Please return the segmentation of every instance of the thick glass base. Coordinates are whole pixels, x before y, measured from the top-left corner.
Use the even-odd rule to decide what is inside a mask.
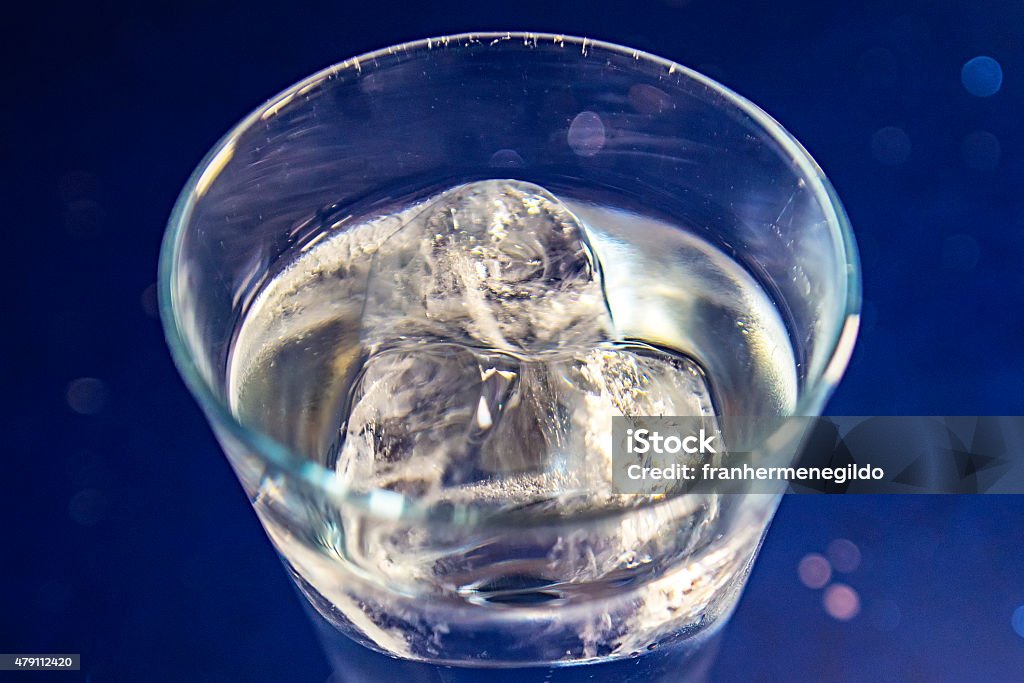
[[[333,671],[328,683],[376,683],[395,680],[404,683],[471,683],[482,681],[489,683],[591,683],[604,681],[618,683],[700,683],[707,682],[721,642],[721,629],[702,633],[696,637],[651,650],[639,656],[588,664],[491,668],[447,666],[394,658],[364,646],[340,632],[307,602],[305,607],[316,627]]]

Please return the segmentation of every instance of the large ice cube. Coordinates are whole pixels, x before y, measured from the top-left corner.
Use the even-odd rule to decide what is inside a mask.
[[[518,379],[517,361],[502,354],[481,352],[456,344],[423,344],[410,347],[392,348],[372,356],[366,362],[354,386],[343,446],[336,467],[343,479],[356,487],[383,488],[426,498],[445,486],[456,486],[474,477],[479,449]]]
[[[600,270],[583,225],[553,196],[538,186],[509,179],[469,183],[436,196],[381,244],[370,265],[361,334],[369,355],[352,393],[344,442],[336,467],[346,481],[360,488],[383,488],[413,495],[425,502],[499,503],[509,509],[543,500],[611,496],[611,417],[618,415],[709,415],[713,412],[703,374],[691,360],[642,344],[617,342],[604,293]]]
[[[422,211],[381,245],[371,266],[363,322],[364,339],[371,349],[405,338],[427,337],[516,352],[541,352],[590,346],[611,337],[612,322],[603,290],[600,269],[581,223],[552,195],[536,185],[512,180],[490,180],[461,185],[434,198]]]
[[[355,386],[343,447],[336,466],[343,479],[358,488],[383,488],[412,495],[429,504],[442,501],[489,505],[498,499],[505,508],[557,498],[569,503],[573,496],[583,494],[592,503],[611,496],[611,418],[615,416],[709,416],[713,413],[708,387],[699,368],[686,358],[641,344],[605,344],[561,358],[525,359],[498,352],[489,352],[444,342],[392,348],[369,358]],[[487,493],[498,485],[501,496]]]
[[[703,416],[713,416],[710,391],[703,373],[697,365],[688,358],[639,343],[603,345],[576,355],[572,359],[547,362],[546,369],[556,390],[555,402],[570,419],[557,438],[558,446],[551,454],[552,462],[573,472],[580,488],[597,495],[608,494],[611,488],[612,462],[612,418],[618,416]],[[536,409],[543,412],[552,401],[539,401]]]

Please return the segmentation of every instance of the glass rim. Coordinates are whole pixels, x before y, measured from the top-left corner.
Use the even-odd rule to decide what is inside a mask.
[[[256,123],[271,117],[297,97],[345,70],[361,71],[363,62],[434,49],[456,49],[488,42],[488,48],[522,40],[526,46],[549,42],[558,48],[575,47],[585,59],[602,52],[652,64],[706,86],[748,117],[786,153],[825,211],[829,230],[833,233],[837,262],[845,267],[846,294],[842,316],[827,336],[827,359],[819,376],[808,379],[793,415],[817,415],[839,381],[850,360],[859,327],[861,288],[859,259],[849,220],[831,183],[804,147],[769,114],[731,89],[694,70],[650,53],[608,42],[563,34],[528,32],[475,32],[420,39],[375,50],[326,67],[265,101],[233,127],[209,150],[194,170],[175,202],[162,242],[159,259],[158,290],[160,315],[170,353],[191,394],[196,398],[207,418],[260,460],[318,492],[335,504],[352,505],[379,519],[437,521],[419,501],[397,492],[381,489],[358,491],[345,487],[334,471],[297,453],[259,429],[242,423],[199,369],[178,320],[172,284],[178,266],[181,238],[197,201],[230,160],[237,140]],[[676,500],[681,496],[673,496],[631,507],[607,509],[608,515],[619,515]],[[787,438],[785,423],[763,440],[765,444],[781,443]],[[457,511],[447,523],[474,523],[480,520]]]

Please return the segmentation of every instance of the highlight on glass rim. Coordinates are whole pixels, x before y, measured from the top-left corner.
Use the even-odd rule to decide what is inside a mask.
[[[1020,257],[1024,257],[1013,115],[1024,97],[1014,85],[1024,63],[1003,28],[1024,20],[1024,8],[870,4],[842,10],[793,1],[771,9],[659,0],[634,8],[611,2],[502,5],[451,1],[435,6],[214,6],[70,8],[54,16],[27,9],[10,117],[13,207],[36,206],[53,240],[57,268],[29,267],[29,231],[16,231],[12,261],[29,285],[17,298],[11,386],[31,397],[8,411],[12,455],[12,545],[0,672],[59,671],[69,680],[420,681],[1016,681],[1024,667],[1024,557],[1018,552],[1024,503]]]

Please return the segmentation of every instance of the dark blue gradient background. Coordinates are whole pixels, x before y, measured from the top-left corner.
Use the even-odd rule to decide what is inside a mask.
[[[857,2],[538,2],[202,3],[38,4],[2,19],[3,105],[0,109],[4,297],[1,516],[0,652],[82,652],[81,681],[324,681],[330,673],[298,600],[202,417],[171,365],[151,302],[159,241],[174,199],[194,166],[219,136],[264,99],[331,62],[410,38],[472,30],[528,29],[585,35],[642,48],[706,72],[765,108],[807,146],[833,181],[851,216],[862,250],[866,299],[862,334],[848,374],[828,409],[834,414],[1024,414],[1024,164],[1021,119],[1024,96],[1024,5],[1008,2]],[[815,497],[786,498],[726,636],[714,680],[931,681],[1019,681],[1024,677],[1024,640],[1011,627],[1012,613],[1024,600],[1024,497]],[[859,593],[863,610],[850,622],[835,621],[822,608],[822,594],[799,583],[796,563],[840,536],[854,541],[864,554],[860,568],[838,578]],[[961,85],[961,65],[983,53],[1001,62],[1006,80],[992,98],[973,97]],[[101,379],[107,398],[92,416],[73,412],[65,396],[69,383],[82,376]],[[969,145],[964,138],[983,130],[999,139],[999,158]],[[31,680],[76,680],[68,674],[35,674]]]

